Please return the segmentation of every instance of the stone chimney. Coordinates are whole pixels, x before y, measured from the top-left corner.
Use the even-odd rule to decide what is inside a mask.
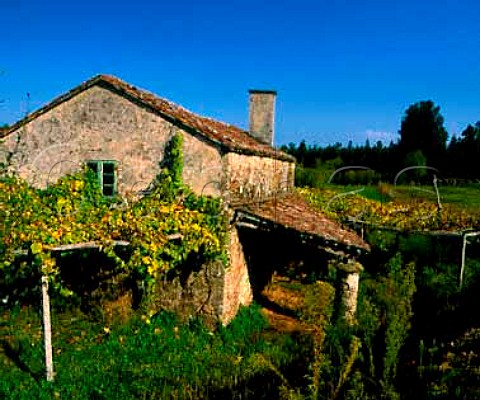
[[[266,90],[249,90],[249,132],[251,136],[263,143],[273,146],[274,136],[275,110],[276,91]]]

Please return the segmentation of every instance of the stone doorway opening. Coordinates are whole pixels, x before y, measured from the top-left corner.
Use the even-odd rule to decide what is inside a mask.
[[[281,323],[288,330],[295,330],[300,329],[297,319],[303,305],[304,289],[306,285],[321,281],[330,281],[332,256],[322,250],[315,244],[307,240],[303,240],[300,234],[279,229],[268,230],[243,227],[239,227],[238,231],[246,262],[254,301],[262,307],[269,318]]]

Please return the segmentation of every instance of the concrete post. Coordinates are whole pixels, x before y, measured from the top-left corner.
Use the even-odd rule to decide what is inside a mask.
[[[50,312],[50,301],[48,293],[48,279],[46,276],[42,276],[42,294],[43,316],[44,340],[45,353],[46,373],[46,377],[47,381],[53,381],[54,375],[52,349],[51,319]]]

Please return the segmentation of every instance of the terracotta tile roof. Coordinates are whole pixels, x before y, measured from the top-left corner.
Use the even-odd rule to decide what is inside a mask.
[[[248,216],[259,219],[264,222],[294,230],[307,236],[319,238],[327,244],[331,244],[334,246],[341,246],[349,252],[356,250],[369,251],[370,247],[363,239],[354,232],[341,227],[341,225],[329,219],[320,212],[312,208],[310,204],[298,194],[294,193],[287,193],[287,194],[256,203],[252,202],[241,205],[237,205],[236,209],[238,213]]]
[[[78,94],[96,85],[109,89],[131,100],[160,115],[166,119],[179,126],[202,136],[213,144],[218,146],[227,151],[253,155],[265,156],[294,162],[294,158],[268,145],[262,143],[253,138],[245,131],[237,127],[213,119],[200,116],[182,107],[145,90],[137,88],[113,76],[105,75],[99,75],[94,77],[55,99],[51,102],[9,127],[4,132],[0,131],[0,137],[5,136],[14,131],[21,126]]]

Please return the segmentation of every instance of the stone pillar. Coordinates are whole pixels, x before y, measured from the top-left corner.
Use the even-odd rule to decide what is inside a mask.
[[[253,301],[253,295],[250,283],[247,264],[245,258],[243,250],[238,234],[237,228],[232,226],[229,233],[229,265],[225,272],[225,276],[221,320],[224,325],[227,325],[236,315],[241,305],[248,306]]]
[[[340,300],[342,316],[349,325],[354,325],[356,322],[356,313],[360,273],[364,270],[361,264],[355,261],[351,262],[338,264],[337,268],[338,268],[340,277],[339,281],[340,287]]]

